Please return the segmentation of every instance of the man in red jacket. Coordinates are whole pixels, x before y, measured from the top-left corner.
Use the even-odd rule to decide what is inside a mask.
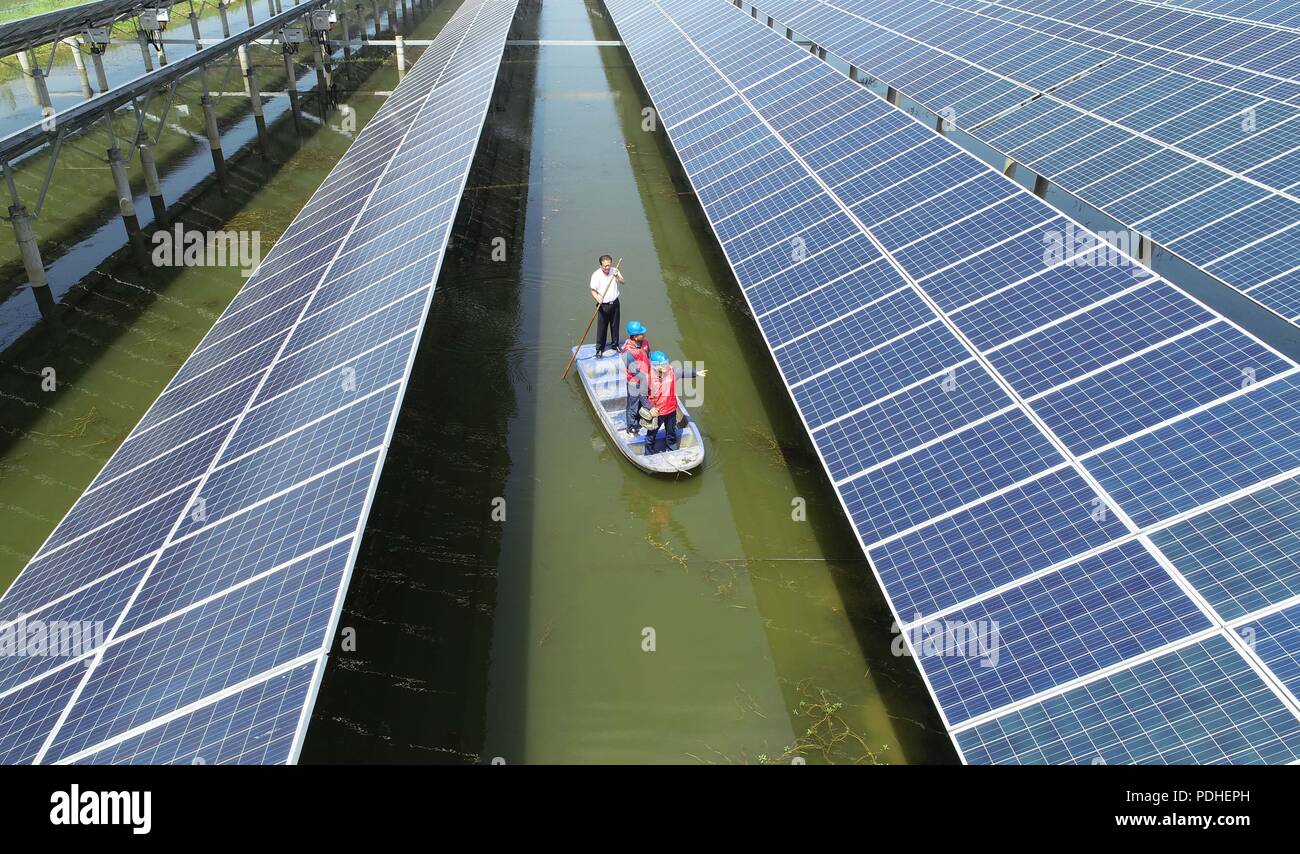
[[[627,326],[629,336],[621,348],[626,373],[627,399],[625,414],[625,429],[629,436],[636,436],[641,430],[639,414],[641,408],[649,408],[650,377],[651,373],[650,354],[650,346],[646,337],[646,327],[638,321],[630,321]]]
[[[650,396],[651,414],[658,417],[657,424],[647,437],[645,454],[649,455],[657,452],[655,447],[658,429],[663,427],[665,434],[665,444],[663,450],[674,452],[678,447],[676,375],[665,353],[661,351],[654,351],[650,358],[651,369],[650,384]]]
[[[658,428],[663,427],[665,434],[665,446],[662,450],[671,451],[678,449],[678,402],[676,392],[677,375],[663,351],[654,351],[650,358],[651,369],[650,380],[650,395],[651,413],[658,418],[658,423],[647,438],[646,454],[656,453],[655,444]],[[683,372],[683,378],[704,377],[708,371],[704,369],[694,370],[688,365]]]

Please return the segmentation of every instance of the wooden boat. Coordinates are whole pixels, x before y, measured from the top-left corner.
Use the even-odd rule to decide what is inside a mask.
[[[669,474],[685,472],[700,465],[704,458],[703,437],[694,421],[678,397],[679,433],[679,448],[674,451],[661,450],[646,456],[647,430],[632,438],[625,431],[626,405],[626,377],[622,359],[609,350],[604,358],[595,359],[595,344],[582,344],[576,351],[575,365],[591,403],[609,438],[631,462],[645,471]],[[658,447],[663,448],[664,430],[657,430]]]

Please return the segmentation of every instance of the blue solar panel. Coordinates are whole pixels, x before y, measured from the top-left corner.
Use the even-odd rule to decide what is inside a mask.
[[[295,759],[369,505],[451,227],[490,101],[516,0],[467,0],[429,46],[117,452],[0,602],[0,619],[90,620],[103,630],[89,646],[60,657],[8,659],[0,675],[0,748],[14,761],[148,761],[283,762]]]
[[[1022,411],[1012,410],[968,429],[844,483],[839,490],[862,537],[869,543],[1032,477],[1063,461],[1055,447],[1029,420]]]
[[[1151,538],[1180,569],[1199,594],[1205,598],[1225,620],[1237,619],[1287,601],[1300,593],[1300,480],[1291,478],[1153,533]]]
[[[980,350],[990,350],[1028,330],[1040,328],[1075,311],[1092,305],[1107,297],[1133,287],[1137,279],[1134,274],[1146,278],[1149,274],[1141,267],[1122,267],[1109,263],[1105,250],[1094,250],[999,291],[987,292],[981,301],[953,310],[953,320]]]
[[[1087,0],[1001,0],[993,3],[955,4],[938,0],[768,0],[761,12],[920,102],[975,136],[1199,267],[1289,319],[1296,316],[1292,300],[1272,289],[1256,289],[1265,281],[1300,264],[1257,265],[1254,242],[1280,228],[1300,225],[1299,173],[1288,167],[1300,154],[1300,80],[1296,80],[1300,36],[1249,23],[1230,22],[1185,11],[1163,10],[1149,33],[1127,26],[1150,10],[1147,5],[1116,0],[1100,12]]]
[[[991,375],[971,360],[956,366],[939,377],[932,377],[862,409],[846,413],[839,419],[815,430],[812,435],[833,479],[837,480],[862,472],[975,421],[1010,408],[1014,402]]]
[[[1101,302],[1081,313],[1050,325],[1040,331],[1022,332],[1023,338],[1013,339],[990,352],[990,361],[1022,395],[1031,396],[1055,387],[1086,372],[1111,363],[1187,329],[1209,321],[1213,316],[1208,310],[1165,283],[1158,282]]]
[[[1020,585],[961,610],[908,628],[919,634],[913,645],[949,724],[954,726],[978,716],[1210,628],[1212,624],[1141,543],[1131,542]],[[953,647],[960,641],[949,634],[951,625],[959,631],[987,626],[990,635],[973,650]]]
[[[1011,490],[887,540],[869,550],[869,556],[898,612],[911,621],[925,617],[1067,560],[1123,536],[1128,530],[1113,513],[1096,513],[1102,499],[1079,475],[1063,465]]]
[[[1147,661],[960,732],[955,737],[966,761],[975,764],[1155,764],[1286,763],[1300,755],[1300,721],[1224,637],[1218,635]]]
[[[934,134],[725,2],[608,0],[607,6],[658,111],[678,153],[851,520],[900,622],[997,620],[1008,657],[986,668],[970,658],[921,660],[922,672],[959,736],[1022,705],[1032,708],[1081,683],[1107,680],[1225,627],[1221,616],[1187,593],[1187,580],[1150,537],[1222,502],[1265,493],[1266,479],[1299,465],[1284,434],[1295,365],[1124,257],[1093,245],[1054,260],[1043,251],[1048,238],[1083,230]],[[1227,436],[1209,429],[1208,419],[1235,412],[1241,435],[1268,441],[1249,451],[1211,447]],[[1297,742],[1262,740],[1226,758],[1295,753]],[[1111,731],[1138,726],[1141,710],[1106,705]],[[787,63],[744,90],[744,61],[731,43],[768,69]],[[1216,760],[1190,733],[1164,754]],[[717,152],[726,128],[746,129],[738,152]],[[1189,449],[1174,455],[1158,453],[1173,430]],[[1287,715],[1294,730],[1298,712],[1274,698],[1267,714]],[[1009,752],[971,753],[968,761],[1014,760]],[[1188,494],[1150,484],[1166,472]],[[1193,691],[1191,714],[1208,717]],[[700,90],[714,98],[712,106],[698,107]],[[697,60],[717,60],[708,74]],[[748,230],[735,231],[739,211]]]
[[[174,618],[129,636],[109,648],[82,691],[45,757],[51,763],[114,737],[319,650],[320,636],[327,630],[351,546],[350,539],[300,559],[280,571],[268,574]]]
[[[1175,338],[1045,395],[1033,407],[1076,454],[1086,453],[1235,392],[1250,382],[1259,382],[1292,368],[1291,364],[1235,328],[1216,321],[1185,336]]]
[[[1300,606],[1295,606],[1270,614],[1256,621],[1239,625],[1236,630],[1258,658],[1285,687],[1292,697],[1300,696]]]
[[[1144,526],[1191,509],[1300,466],[1300,377],[1293,373],[1274,382],[1257,386],[1240,395],[1149,433],[1143,434],[1087,459],[1086,466],[1138,524]]]
[[[77,764],[283,764],[292,760],[294,743],[317,665],[310,663],[271,676],[232,695],[228,695],[77,760]]]

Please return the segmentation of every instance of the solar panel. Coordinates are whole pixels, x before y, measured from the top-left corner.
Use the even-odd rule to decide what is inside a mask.
[[[487,112],[516,1],[466,0],[370,122],[140,422],[0,601],[1,632],[11,635],[37,623],[103,628],[68,654],[4,657],[0,678],[0,757],[7,762],[209,762],[280,763],[296,760],[314,698],[457,207]]]
[[[949,121],[1186,260],[1290,321],[1300,316],[1300,86],[1300,35],[1258,24],[1235,22],[1132,0],[1001,0],[973,3],[950,0],[768,0],[761,11],[942,115]]]
[[[1294,759],[1300,747],[1295,734],[1294,713],[1229,641],[1218,634],[1143,662],[1036,704],[1017,709],[957,734],[958,745],[969,762],[982,764],[1164,764],[1285,763]]]
[[[958,749],[967,762],[1060,761],[1290,761],[1300,756],[1300,710],[1265,656],[1253,653],[1234,628],[1246,621],[1264,622],[1291,603],[1298,575],[1283,553],[1259,545],[1278,532],[1300,531],[1293,414],[1300,403],[1299,366],[1125,256],[1099,259],[1095,245],[1054,259],[1044,252],[1045,238],[1079,227],[1033,196],[727,2],[607,0],[607,7],[720,243]],[[1291,636],[1277,628],[1278,649],[1295,651]]]
[[[1291,0],[1158,0],[1163,6],[1192,10],[1208,14],[1295,28],[1300,26],[1300,11]]]

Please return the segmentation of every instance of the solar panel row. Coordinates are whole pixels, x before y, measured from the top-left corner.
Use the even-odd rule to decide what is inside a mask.
[[[1250,504],[1267,502],[1279,527],[1300,525],[1289,496],[1300,484],[1298,366],[1125,257],[1099,259],[1096,246],[1057,259],[1043,253],[1044,237],[1075,226],[1027,192],[725,2],[606,0],[609,10],[733,270],[956,743],[969,761],[1244,761],[1300,757],[1297,700],[1229,628],[1228,619],[1267,620],[1293,596],[1294,559],[1246,546],[1217,562],[1195,541],[1241,516],[1263,526]],[[1131,682],[1148,671],[1165,674],[1178,709],[1159,697],[1148,710],[1131,701]],[[1183,541],[1186,571],[1152,540],[1158,536]],[[1104,738],[1093,724],[1112,732],[1146,731],[1151,744]],[[1046,716],[1063,736],[1050,744],[1038,721]],[[1249,610],[1215,611],[1214,601],[1245,603]],[[1085,723],[1081,734],[1063,734],[1066,717]],[[1011,725],[1017,716],[1034,728],[1032,741]],[[1234,601],[1214,594],[1215,587],[1243,591]]]
[[[1098,8],[1113,16],[1112,4],[1077,3],[1073,0],[1008,0],[992,3],[957,0],[770,0],[759,8],[781,23],[898,89],[983,141],[1287,319],[1300,320],[1300,83],[1296,78],[1300,35],[1255,25],[1239,42],[1222,44],[1213,39],[1221,20],[1207,26],[1158,27],[1166,16],[1188,14],[1156,10],[1155,35],[1129,29],[1122,19],[1097,21]],[[1246,61],[1270,69],[1267,73],[1246,69]]]
[[[1078,45],[1095,47],[1196,77],[1293,104],[1300,92],[1300,34],[1264,25],[1212,17],[1187,10],[1153,6],[1141,0],[1105,0],[1099,3],[1076,0],[954,0],[952,5],[1041,32],[1057,34]]]
[[[1,631],[22,632],[35,624],[99,626],[91,641],[56,655],[5,657],[0,665],[0,758],[7,762],[284,762],[296,759],[441,261],[494,86],[516,0],[470,0],[463,4],[304,207],[267,257],[0,602]]]
[[[1270,24],[1283,27],[1300,28],[1300,9],[1290,0],[1146,0],[1162,8],[1177,8],[1191,10],[1206,14]]]

